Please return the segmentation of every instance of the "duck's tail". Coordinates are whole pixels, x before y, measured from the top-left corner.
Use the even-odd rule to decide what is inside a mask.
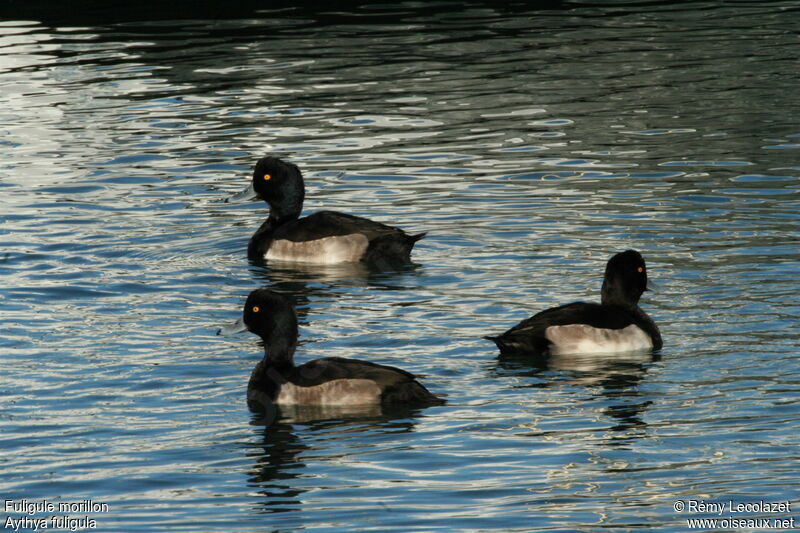
[[[382,403],[387,404],[398,404],[426,406],[441,405],[445,403],[445,399],[428,391],[425,387],[415,380],[412,380],[389,388],[384,391],[381,398]]]
[[[391,269],[411,262],[410,255],[415,243],[426,235],[427,232],[411,235],[398,232],[381,236],[371,241],[367,250],[362,260],[369,265],[381,269]]]
[[[497,347],[499,349],[502,351],[506,350],[507,348],[500,335],[496,336],[487,336],[489,335],[481,337],[484,339],[493,342]]]
[[[415,243],[423,238],[427,235],[427,232],[423,232],[417,234],[411,235],[407,235],[407,242],[412,246],[412,248]]]

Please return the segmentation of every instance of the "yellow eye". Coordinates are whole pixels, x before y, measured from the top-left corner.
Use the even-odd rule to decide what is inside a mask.
[[[254,306],[253,305],[252,310],[254,313],[258,313],[260,311],[260,307],[256,306]]]
[[[638,273],[642,273],[644,270],[644,268],[640,266],[641,267],[637,267],[637,271]]]
[[[268,181],[273,177],[269,174],[265,174],[264,173],[263,178],[265,181]]]

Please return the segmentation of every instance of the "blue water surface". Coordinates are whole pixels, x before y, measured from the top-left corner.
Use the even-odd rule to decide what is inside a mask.
[[[48,2],[5,6],[0,27],[0,407],[0,497],[13,503],[102,501],[108,511],[33,513],[6,508],[1,518],[91,517],[100,531],[682,531],[703,512],[676,511],[675,502],[787,502],[798,506],[800,387],[797,282],[800,277],[800,123],[797,75],[797,2],[619,2],[345,4],[336,8],[307,5],[92,6],[79,9]],[[255,336],[216,337],[216,327],[236,318],[249,291],[264,286],[291,293],[297,301],[302,330],[297,360],[340,355],[403,367],[449,401],[427,409],[284,409],[276,421],[246,409],[246,380],[262,353]],[[297,268],[252,265],[245,258],[246,241],[267,214],[265,204],[222,202],[246,186],[254,160],[269,153],[299,164],[307,181],[306,211],[336,209],[429,234],[414,248],[415,267],[375,274],[355,267]],[[627,247],[642,251],[657,288],[641,304],[660,325],[666,343],[661,353],[592,358],[561,357],[544,364],[500,355],[482,336],[501,332],[540,309],[579,299],[597,300],[605,261]],[[795,509],[741,516],[800,519]]]

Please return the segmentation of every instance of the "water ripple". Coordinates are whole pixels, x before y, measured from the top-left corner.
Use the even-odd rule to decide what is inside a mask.
[[[0,188],[0,267],[5,371],[1,378],[3,494],[15,499],[89,498],[110,503],[110,514],[95,517],[107,531],[315,529],[464,530],[684,529],[671,505],[676,499],[795,500],[799,377],[796,303],[798,184],[795,76],[786,68],[796,57],[792,2],[675,5],[571,2],[535,9],[525,6],[444,4],[365,5],[357,12],[296,6],[225,16],[169,12],[112,17],[58,7],[0,23]],[[246,410],[245,383],[261,349],[252,337],[220,339],[214,328],[236,317],[247,292],[269,285],[296,297],[301,325],[298,361],[335,354],[399,366],[420,375],[429,389],[448,395],[448,405],[422,410],[288,410],[276,421]],[[413,252],[417,267],[379,275],[358,268],[296,269],[251,266],[242,255],[248,238],[267,215],[263,203],[226,204],[221,201],[245,186],[256,159],[268,153],[288,158],[301,166],[307,178],[307,210],[338,209],[428,233]],[[658,289],[642,302],[664,331],[665,347],[657,357],[528,359],[502,357],[483,339],[544,308],[573,300],[598,298],[603,266],[613,251],[641,248]]]

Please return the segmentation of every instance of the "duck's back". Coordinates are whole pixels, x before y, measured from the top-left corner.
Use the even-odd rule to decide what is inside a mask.
[[[288,240],[296,242],[303,242],[312,241],[327,237],[357,234],[364,235],[368,241],[387,235],[405,234],[403,230],[361,217],[334,211],[320,211],[286,223],[277,228],[274,233],[274,240]]]

